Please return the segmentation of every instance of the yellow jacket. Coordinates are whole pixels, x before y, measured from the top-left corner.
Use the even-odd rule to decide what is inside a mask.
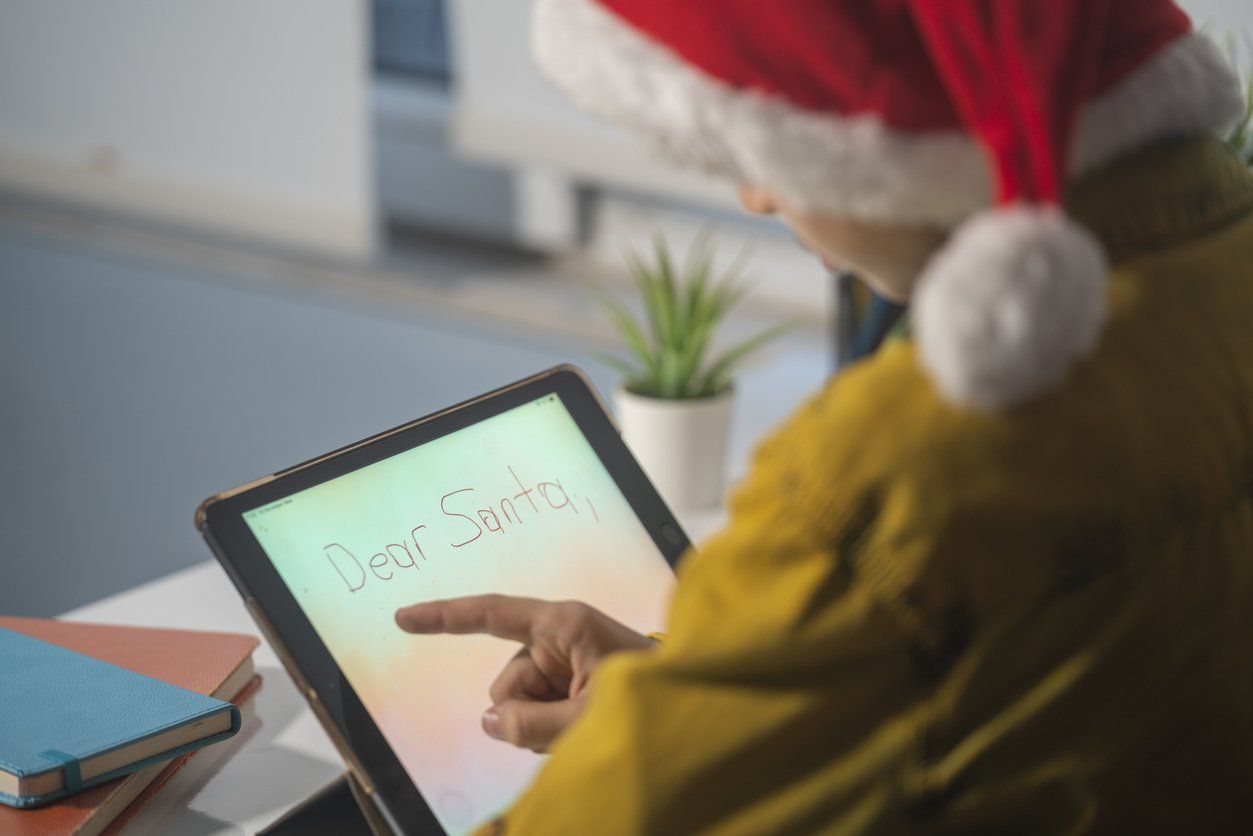
[[[586,714],[562,738],[533,786],[503,819],[506,833],[1253,833],[1253,177],[1215,141],[1197,139],[1149,148],[1078,184],[1069,198],[1069,210],[1102,238],[1114,262],[1109,288],[1110,317],[1099,352],[1059,392],[1005,414],[979,415],[945,406],[922,375],[909,342],[896,342],[838,377],[759,448],[751,474],[733,496],[729,527],[683,561],[666,642],[656,653],[615,656],[597,672]]]

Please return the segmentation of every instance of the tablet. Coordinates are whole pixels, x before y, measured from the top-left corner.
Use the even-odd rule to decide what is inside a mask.
[[[620,439],[614,424],[581,371],[564,365],[207,500],[196,513],[198,527],[296,683],[340,750],[363,793],[398,833],[463,833],[504,811],[528,784],[544,758],[487,737],[479,725],[491,682],[519,646],[484,636],[412,636],[395,626],[394,611],[410,603],[490,592],[587,602],[642,633],[660,629],[673,580],[672,566],[688,544],[681,528]]]

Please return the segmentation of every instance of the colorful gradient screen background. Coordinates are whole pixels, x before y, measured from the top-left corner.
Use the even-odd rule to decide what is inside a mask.
[[[514,643],[482,636],[411,636],[394,625],[394,610],[411,603],[490,592],[546,598],[584,600],[641,632],[660,629],[673,581],[671,570],[558,396],[551,395],[244,514],[251,530],[443,827],[451,833],[464,833],[506,809],[542,764],[542,757],[487,737],[479,725],[491,682],[519,647]]]

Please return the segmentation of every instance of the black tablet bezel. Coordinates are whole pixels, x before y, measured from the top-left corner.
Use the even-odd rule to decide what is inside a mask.
[[[282,647],[275,647],[304,693],[323,722],[334,724],[357,766],[363,770],[387,810],[406,834],[444,833],[430,809],[283,581],[244,521],[244,513],[429,442],[550,394],[557,394],[671,567],[690,544],[679,524],[623,442],[613,422],[585,375],[576,367],[565,364],[204,501],[197,513],[197,527],[245,600],[260,610],[258,622]]]

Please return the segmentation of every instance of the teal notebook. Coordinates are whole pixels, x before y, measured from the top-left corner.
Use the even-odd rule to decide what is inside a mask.
[[[235,735],[240,727],[240,713],[235,706],[0,627],[0,803],[25,808],[42,804]]]

